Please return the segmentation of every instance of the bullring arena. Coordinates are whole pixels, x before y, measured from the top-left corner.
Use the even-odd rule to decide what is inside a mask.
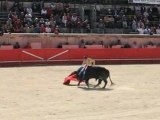
[[[128,65],[104,65],[100,65],[110,70],[111,74],[111,78],[115,85],[111,87],[109,81],[106,89],[96,88],[87,88],[83,82],[80,87],[76,87],[77,83],[73,80],[69,86],[63,85],[63,81],[65,77],[78,68],[80,65],[41,66],[21,67],[4,67],[0,69],[1,78],[0,91],[0,116],[2,120],[160,120],[160,85],[159,83],[160,77],[159,73],[160,69],[160,64],[142,64]],[[91,78],[90,83],[92,85],[96,84],[95,80]]]
[[[1,0],[0,3],[0,89],[0,120],[160,120],[160,76],[159,74],[160,68],[160,0],[34,0]],[[84,56],[94,59],[96,61],[96,65],[104,67],[110,71],[111,78],[114,83],[112,86],[109,80],[105,89],[102,89],[103,83],[96,88],[93,87],[99,82],[94,79],[89,80],[90,86],[88,89],[84,82],[77,86],[77,81],[71,81],[69,85],[65,78],[72,72],[76,70],[81,66]],[[95,77],[101,79],[109,74],[103,69],[93,68],[89,69],[82,73],[87,78],[82,78],[86,80],[90,73]]]

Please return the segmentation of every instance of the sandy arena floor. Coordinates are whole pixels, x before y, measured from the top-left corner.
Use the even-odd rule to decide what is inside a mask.
[[[87,89],[83,82],[79,88],[76,86],[77,82],[71,82],[71,86],[66,86],[62,84],[65,77],[80,66],[49,66],[27,67],[0,68],[0,77],[1,75],[0,84],[0,119],[3,120],[160,120],[160,65],[103,65],[110,70],[112,80],[116,85],[110,87],[110,81],[107,86],[104,90],[99,88],[93,89],[94,88]],[[94,80],[90,80],[91,84],[96,84]]]

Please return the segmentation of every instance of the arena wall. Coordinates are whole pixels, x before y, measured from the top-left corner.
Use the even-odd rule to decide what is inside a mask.
[[[97,44],[99,41],[103,41],[105,45],[105,47],[108,47],[108,43],[109,44],[114,41],[118,39],[120,39],[122,43],[123,44],[127,43],[132,44],[133,41],[135,41],[139,44],[145,44],[150,41],[151,41],[156,44],[159,44],[160,42],[160,36],[158,35],[144,35],[126,34],[128,35],[120,34],[83,34],[62,34],[56,35],[52,33],[50,34],[40,33],[42,34],[32,34],[30,33],[26,34],[21,33],[23,34],[17,33],[19,34],[13,33],[11,34],[4,34],[4,35],[0,37],[0,44],[4,43],[3,42],[11,44],[14,44],[15,42],[19,42],[22,48],[24,47],[27,42],[31,42],[29,43],[35,42],[39,42],[42,44],[42,48],[56,48],[59,43],[64,43],[68,42],[71,45],[76,44],[78,45],[80,41],[80,40],[84,39],[86,41],[95,41]]]
[[[91,49],[83,48],[70,48],[66,49],[62,48],[56,48],[59,42],[67,42],[71,45],[72,44],[79,44],[79,43],[81,39],[93,41],[98,42],[98,41],[102,41],[104,42],[106,46],[113,40],[119,39],[124,43],[133,43],[131,42],[136,41],[140,44],[144,44],[149,41],[151,41],[157,44],[159,44],[160,40],[158,35],[154,36],[146,35],[111,35],[79,34],[73,34],[75,35],[67,34],[63,35],[43,34],[4,34],[6,35],[0,37],[0,41],[1,43],[5,42],[8,43],[13,44],[18,41],[20,44],[22,48],[20,49],[12,49],[8,50],[2,49],[0,51],[0,64],[3,65],[17,64],[21,65],[29,63],[31,64],[35,63],[39,63],[43,64],[45,63],[50,64],[78,64],[82,62],[83,56],[87,56],[96,59],[96,62],[100,64],[102,63],[105,64],[111,64],[140,63],[159,63],[160,61],[160,47],[154,48],[106,48],[89,48]],[[38,42],[42,43],[42,48],[40,49],[23,49],[23,46],[28,42]]]

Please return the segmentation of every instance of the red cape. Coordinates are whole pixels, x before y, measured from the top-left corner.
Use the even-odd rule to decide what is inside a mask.
[[[70,81],[77,81],[78,83],[79,79],[78,81],[76,74],[72,74],[74,75],[70,75],[65,78],[63,84],[68,85],[69,85]]]

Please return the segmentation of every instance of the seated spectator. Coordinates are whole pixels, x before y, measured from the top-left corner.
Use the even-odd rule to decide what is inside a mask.
[[[45,22],[44,18],[40,18],[39,24],[45,24]]]
[[[36,33],[40,33],[40,29],[39,24],[36,24],[36,28],[35,26],[34,31]]]
[[[51,33],[51,29],[49,25],[46,25],[45,30],[46,33]]]
[[[34,25],[31,25],[30,28],[30,33],[34,33],[35,31],[34,32],[35,28]]]
[[[145,29],[143,28],[145,27],[142,27],[137,29],[139,33],[140,34],[144,34]]]
[[[58,24],[54,29],[54,31],[53,29],[54,33],[58,35],[60,31]]]
[[[151,26],[150,30],[151,29],[150,35],[156,34],[156,27],[155,26]]]
[[[160,48],[160,43],[159,44],[158,42],[157,47]]]
[[[85,45],[86,45],[84,39],[82,39],[79,44],[79,48],[86,48]]]
[[[19,42],[16,42],[14,46],[14,49],[19,49],[20,47],[20,46]]]
[[[62,48],[62,43],[59,43],[57,46],[57,48]]]
[[[127,43],[125,43],[123,47],[124,48],[131,48],[131,46]]]
[[[151,33],[151,29],[147,26],[146,27],[144,30],[144,34],[150,34]]]
[[[160,27],[159,25],[156,29],[156,34],[160,34]]]
[[[28,43],[24,46],[24,49],[30,49],[31,47],[31,46],[30,42],[26,42]]]
[[[50,26],[51,24],[49,20],[50,19],[46,19],[45,24],[45,26]]]
[[[147,48],[156,48],[156,45],[151,41],[150,41],[144,46]]]
[[[117,39],[113,44],[112,42],[111,48],[123,48],[123,46],[120,39]]]
[[[24,24],[26,25],[23,27],[23,32],[26,33],[30,33],[30,29],[28,24]]]
[[[137,32],[137,23],[134,19],[132,22],[132,30],[135,32]]]
[[[140,48],[136,41],[132,41],[134,42],[132,43],[131,48]]]
[[[40,27],[40,33],[45,33],[46,32],[44,24],[41,24]]]

